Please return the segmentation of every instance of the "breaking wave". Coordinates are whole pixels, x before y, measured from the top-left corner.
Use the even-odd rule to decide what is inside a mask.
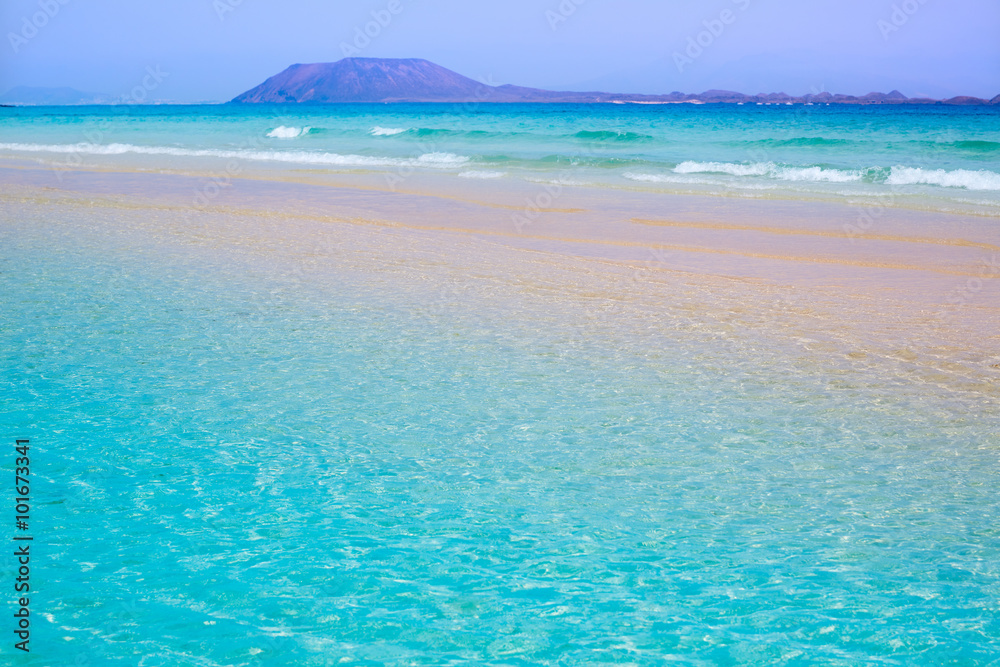
[[[408,129],[402,128],[387,128],[376,126],[369,131],[369,134],[373,136],[392,136],[404,133],[408,131]]]
[[[307,134],[314,128],[307,126],[303,128],[280,126],[273,129],[265,135],[270,138],[289,139],[297,138]]]
[[[1000,173],[984,170],[975,171],[962,169],[947,171],[942,169],[930,170],[901,166],[894,166],[885,183],[889,185],[933,185],[943,187],[985,191],[1000,191]]]
[[[792,167],[779,165],[772,162],[736,163],[685,161],[673,168],[674,173],[683,174],[714,173],[736,176],[757,176],[786,181],[801,181],[843,183],[861,181],[865,176],[865,172],[860,170],[842,170],[817,166],[809,167]]]

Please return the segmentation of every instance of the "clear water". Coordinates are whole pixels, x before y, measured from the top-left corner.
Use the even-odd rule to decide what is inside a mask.
[[[567,105],[412,104],[408,105],[225,105],[203,106],[35,107],[0,109],[0,154],[34,156],[62,169],[85,165],[102,156],[132,156],[158,166],[172,158],[193,169],[219,158],[249,167],[364,169],[394,173],[402,169],[426,170],[468,179],[554,182],[592,187],[630,188],[774,198],[867,197],[884,205],[1000,215],[1000,107],[895,106]]]
[[[970,391],[924,381],[903,363],[874,365],[773,345],[764,332],[735,330],[694,311],[664,311],[658,318],[622,309],[605,318],[594,299],[455,277],[432,267],[336,261],[308,265],[300,249],[223,245],[171,233],[169,218],[143,215],[155,234],[120,210],[7,201],[0,210],[2,433],[32,439],[36,480],[34,646],[29,665],[636,664],[994,664],[1000,652],[1000,446],[996,386]]]

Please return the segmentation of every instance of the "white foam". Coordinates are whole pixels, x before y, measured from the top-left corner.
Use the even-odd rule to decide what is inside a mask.
[[[547,179],[543,178],[529,178],[524,179],[528,182],[544,185],[569,186],[586,186],[590,183],[560,177]]]
[[[862,171],[848,170],[826,169],[819,167],[784,167],[771,162],[739,163],[705,162],[686,161],[675,167],[674,172],[680,174],[719,173],[740,177],[758,176],[787,181],[826,182],[840,183],[861,181],[863,177]]]
[[[762,176],[767,174],[768,168],[774,163],[761,163],[739,164],[730,163],[685,161],[675,167],[673,171],[679,174],[712,173],[722,173],[737,176]]]
[[[840,183],[857,182],[862,181],[863,175],[862,171],[826,169],[820,167],[794,168],[785,167],[777,169],[774,176],[780,180],[793,181],[820,182]]]
[[[462,178],[475,179],[493,179],[505,177],[506,172],[494,171],[483,171],[472,170],[459,173],[458,176]]]
[[[969,190],[994,191],[1000,191],[1000,173],[984,170],[974,171],[961,169],[948,171],[942,169],[932,170],[900,166],[894,166],[886,181],[887,185],[934,185],[943,187],[962,188]]]
[[[735,184],[708,177],[699,177],[699,174],[683,174],[661,173],[656,174],[627,172],[621,175],[628,180],[649,183],[659,183],[704,186],[723,186],[730,189]],[[736,186],[742,190],[773,190],[779,186],[760,182],[748,182],[735,182]]]
[[[103,155],[139,154],[146,155],[168,155],[182,157],[209,157],[257,161],[268,161],[301,164],[326,165],[345,167],[411,167],[452,168],[459,167],[469,162],[471,158],[451,153],[436,152],[408,158],[352,155],[298,151],[264,151],[243,149],[233,150],[205,149],[194,149],[160,146],[144,146],[116,143],[106,145],[89,143],[44,145],[40,144],[0,143],[0,150]]]
[[[439,152],[434,152],[421,155],[416,160],[417,164],[443,166],[449,167],[462,165],[470,161],[470,158],[451,153]]]
[[[404,128],[387,128],[376,126],[369,131],[372,136],[391,136],[401,134],[407,132],[408,130]]]
[[[654,174],[627,172],[621,175],[626,179],[640,182],[661,183],[687,183],[691,180],[676,177],[668,174]]]
[[[266,136],[270,138],[287,139],[291,139],[299,137],[309,133],[312,128],[307,126],[302,128],[292,127],[280,126],[266,133]]]

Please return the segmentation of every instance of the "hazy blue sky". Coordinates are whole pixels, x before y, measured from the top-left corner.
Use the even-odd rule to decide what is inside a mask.
[[[510,0],[472,3],[468,0],[362,0],[354,2],[292,0],[2,0],[0,19],[4,39],[0,49],[0,92],[14,85],[65,86],[113,95],[125,95],[142,82],[149,66],[168,74],[149,97],[179,101],[226,100],[294,63],[336,61],[376,15],[387,25],[369,24],[372,40],[354,55],[377,57],[423,57],[477,79],[565,90],[599,89],[614,92],[700,92],[709,88],[802,94],[816,89],[857,94],[897,88],[909,96],[970,94],[989,98],[1000,93],[1000,2],[993,0]]]

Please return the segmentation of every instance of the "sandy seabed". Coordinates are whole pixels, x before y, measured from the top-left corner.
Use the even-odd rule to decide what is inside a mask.
[[[612,329],[675,327],[680,321],[724,329],[781,349],[788,345],[861,364],[880,359],[903,364],[932,381],[996,391],[1000,374],[1000,225],[992,218],[815,202],[667,195],[636,191],[599,191],[552,184],[530,188],[417,174],[402,180],[367,173],[263,172],[222,180],[207,175],[98,168],[90,171],[57,171],[10,160],[0,172],[0,194],[5,207],[49,211],[45,218],[58,228],[62,210],[102,211],[106,233],[212,247],[273,263],[276,271],[321,281],[340,271],[357,271],[400,288],[409,286],[442,305],[454,306],[477,294],[504,292],[514,309],[541,295],[561,301],[572,312]]]

